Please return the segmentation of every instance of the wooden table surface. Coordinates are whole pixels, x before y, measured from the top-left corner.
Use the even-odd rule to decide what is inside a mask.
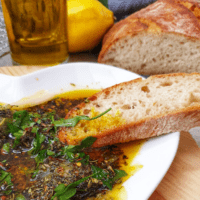
[[[200,200],[200,149],[192,137],[188,132],[181,132],[180,142],[177,153],[173,162],[171,166],[161,182],[156,189],[149,199],[150,200]],[[19,76],[27,74],[45,68],[43,67],[0,67],[0,73],[15,76]]]

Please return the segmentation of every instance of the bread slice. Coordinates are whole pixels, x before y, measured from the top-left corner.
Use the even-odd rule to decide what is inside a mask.
[[[140,78],[112,86],[103,90],[89,98],[88,97],[89,102],[80,104],[74,108],[67,114],[66,118],[70,118],[79,115],[85,115],[92,117],[112,107],[112,110],[100,118],[91,121],[81,120],[75,127],[71,128],[62,127],[57,135],[62,142],[69,144],[79,144],[81,140],[89,136],[97,137],[97,139],[93,146],[97,147],[120,143],[157,136],[164,134],[183,130],[187,131],[192,128],[200,125],[200,74],[198,73],[187,74],[183,73],[176,73],[178,74],[155,75],[143,80]]]
[[[159,0],[154,3],[122,20],[114,25],[108,32],[103,39],[102,48],[98,57],[98,62],[116,66],[122,68],[141,74],[147,75],[182,72],[190,73],[195,72],[200,72],[200,4],[198,1],[182,0]]]

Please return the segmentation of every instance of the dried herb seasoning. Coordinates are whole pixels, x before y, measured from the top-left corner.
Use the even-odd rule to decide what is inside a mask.
[[[95,142],[96,138],[89,137],[82,141],[80,145],[75,146],[71,145],[67,146],[61,143],[56,136],[56,131],[61,126],[75,126],[81,119],[94,120],[85,116],[81,116],[68,120],[63,119],[67,112],[74,106],[86,99],[73,100],[57,98],[43,104],[28,108],[24,110],[15,111],[7,109],[5,112],[1,110],[0,114],[5,118],[5,122],[0,128],[0,147],[1,151],[0,158],[0,198],[23,200],[26,199],[48,199],[46,200],[55,199],[79,199],[83,200],[96,195],[112,188],[116,181],[127,174],[121,170],[118,162],[119,156],[124,153],[118,148],[114,146],[110,146],[96,149],[90,147]],[[96,117],[100,117],[111,110],[109,109]]]

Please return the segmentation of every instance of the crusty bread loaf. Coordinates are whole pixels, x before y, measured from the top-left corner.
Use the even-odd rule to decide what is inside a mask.
[[[154,3],[122,20],[114,25],[108,32],[103,39],[102,48],[99,54],[98,62],[116,66],[122,68],[141,74],[147,75],[182,72],[190,73],[195,72],[200,72],[200,5],[199,1],[189,0],[159,0]]]
[[[141,78],[115,85],[111,87],[104,89],[98,93],[89,98],[89,102],[80,104],[74,108],[67,114],[66,118],[70,118],[75,116],[84,114],[91,117],[94,110],[98,113],[103,112],[109,108],[112,108],[112,110],[100,118],[90,121],[82,120],[74,128],[68,128],[62,127],[58,135],[59,138],[62,142],[70,144],[77,144],[86,137],[93,136],[97,138],[97,139],[94,145],[96,147],[131,141],[132,140],[147,138],[171,132],[182,131],[180,130],[188,131],[189,129],[200,125],[200,73],[184,74],[186,73],[176,73],[178,74],[158,75],[152,76],[147,79],[143,80]]]

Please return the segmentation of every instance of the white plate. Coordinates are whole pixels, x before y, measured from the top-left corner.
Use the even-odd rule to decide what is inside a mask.
[[[24,97],[31,95],[41,90],[46,90],[52,93],[57,93],[68,90],[73,89],[72,83],[76,84],[77,88],[83,88],[87,87],[92,88],[103,88],[111,86],[115,84],[140,77],[140,76],[129,71],[106,65],[94,63],[70,63],[66,64],[47,68],[43,70],[19,77],[14,77],[0,74],[0,102],[12,103],[19,100]],[[128,196],[128,200],[143,200],[148,199],[162,179],[170,166],[176,153],[179,141],[180,134],[176,132],[148,140],[141,149],[140,153],[135,160],[136,163],[143,165],[143,168],[139,171],[127,181],[124,183]]]

